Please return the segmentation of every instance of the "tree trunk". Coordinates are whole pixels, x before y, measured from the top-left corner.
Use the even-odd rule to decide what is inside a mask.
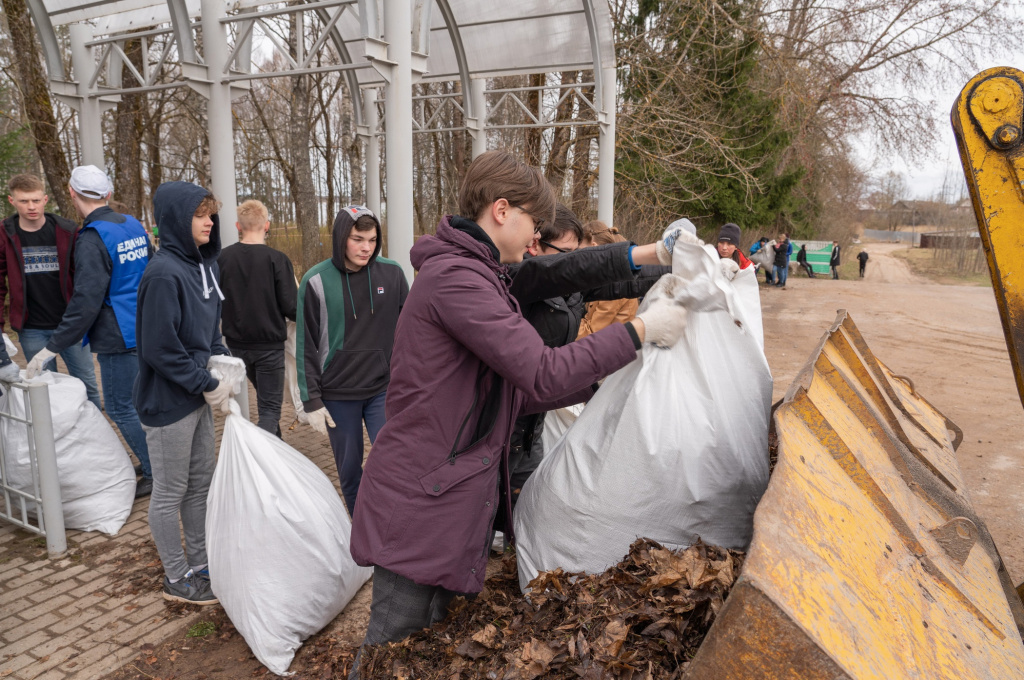
[[[536,127],[526,129],[524,159],[526,163],[535,167],[540,167],[541,155],[542,128]],[[526,101],[527,107],[537,119],[541,121],[541,111],[542,91],[535,89],[527,92]],[[531,74],[528,82],[530,87],[541,87],[545,84],[546,74]],[[524,124],[533,124],[533,121],[524,115]]]
[[[146,95],[141,93],[122,94],[115,113],[114,167],[114,198],[125,204],[128,214],[141,218],[143,205],[141,151],[143,132],[143,112],[146,104]],[[144,73],[143,58],[140,39],[127,40],[124,48],[125,54],[138,72]],[[125,88],[137,87],[138,83],[128,68],[123,68],[121,86]]]
[[[70,174],[67,160],[59,139],[59,134],[39,50],[25,0],[0,0],[3,10],[6,15],[14,54],[18,56],[16,60],[22,96],[22,101],[30,126],[36,150],[50,188],[51,196],[56,202],[62,215],[74,219],[77,215],[67,190]]]
[[[147,143],[147,161],[149,185],[149,204],[156,190],[163,182],[163,172],[161,152],[161,129],[163,122],[163,114],[166,102],[164,98],[159,98],[158,103],[152,112],[144,112],[146,123],[144,127]]]
[[[562,197],[567,166],[567,161],[570,144],[570,136],[571,128],[555,126],[553,130],[551,148],[545,174],[547,179],[554,187],[558,196]],[[573,116],[573,106],[575,98],[575,93],[568,93],[557,108],[555,122],[569,122]],[[578,82],[579,71],[567,71],[562,73],[561,82],[564,87]],[[558,93],[561,97],[565,92],[564,88]]]
[[[594,178],[590,165],[590,154],[592,142],[599,135],[596,126],[577,126],[575,130],[575,138],[573,150],[572,177],[572,209],[582,221],[586,221],[593,216],[590,197],[591,188]],[[594,87],[583,88],[582,96],[591,101],[594,96]],[[582,107],[579,113],[583,112]]]
[[[319,227],[316,192],[313,180],[310,156],[310,99],[309,76],[292,77],[291,105],[289,111],[289,129],[288,142],[293,172],[291,191],[295,207],[296,222],[302,237],[302,247],[303,269],[307,270],[321,260],[321,239]]]

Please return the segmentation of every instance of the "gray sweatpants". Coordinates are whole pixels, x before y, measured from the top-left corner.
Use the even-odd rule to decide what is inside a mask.
[[[174,423],[160,427],[144,427],[153,473],[153,485],[148,517],[152,535],[168,579],[181,579],[191,566],[207,565],[205,526],[207,506],[207,497],[215,466],[215,432],[211,409],[207,404]],[[182,547],[182,529],[184,533],[184,551]]]
[[[362,645],[354,660],[348,680],[360,680],[359,667],[362,648],[368,645],[374,645],[400,640],[445,618],[448,613],[448,607],[454,597],[458,595],[476,596],[448,590],[442,587],[421,585],[385,568],[374,566],[371,613],[366,634]]]

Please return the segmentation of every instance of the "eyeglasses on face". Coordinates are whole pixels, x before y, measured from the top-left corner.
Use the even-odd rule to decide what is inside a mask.
[[[570,249],[564,249],[554,245],[544,240],[540,240],[539,244],[543,246],[554,250],[560,253],[564,253],[575,252]]]

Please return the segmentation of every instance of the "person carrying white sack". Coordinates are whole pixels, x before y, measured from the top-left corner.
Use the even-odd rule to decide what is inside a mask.
[[[221,248],[217,199],[203,187],[185,182],[162,183],[153,196],[154,213],[163,245],[150,262],[139,285],[136,324],[139,371],[133,399],[146,435],[154,481],[148,516],[151,530],[164,570],[163,597],[168,600],[204,605],[217,603],[210,586],[206,548],[207,495],[215,467],[215,436],[211,406],[227,413],[233,386],[226,380],[220,380],[207,368],[211,355],[230,355],[222,341],[219,326],[222,299],[216,260]]]
[[[598,573],[619,561],[637,537],[647,537],[670,547],[685,547],[698,538],[727,548],[744,549],[751,541],[753,512],[768,483],[767,435],[773,382],[764,353],[759,295],[754,267],[737,264],[732,255],[741,235],[736,225],[723,225],[716,246],[701,243],[688,219],[670,224],[661,241],[672,254],[672,285],[655,285],[643,305],[663,304],[667,298],[689,310],[687,328],[680,342],[667,351],[644,350],[639,359],[610,376],[523,489],[515,515],[520,586],[525,590],[538,572],[561,568],[568,572]]]

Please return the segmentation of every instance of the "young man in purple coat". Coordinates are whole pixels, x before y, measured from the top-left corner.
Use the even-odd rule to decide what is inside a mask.
[[[371,615],[364,645],[399,640],[445,616],[449,602],[458,593],[478,593],[483,586],[494,514],[501,499],[510,518],[507,469],[510,435],[516,416],[581,402],[592,395],[592,384],[634,360],[644,341],[670,347],[682,336],[687,311],[667,297],[655,302],[631,324],[616,324],[565,347],[549,348],[522,315],[511,292],[507,264],[519,262],[543,222],[554,218],[555,197],[541,172],[498,150],[479,156],[470,166],[459,194],[460,216],[443,217],[435,235],[421,238],[412,250],[412,263],[419,271],[397,324],[386,409],[387,419],[366,462],[353,520],[352,555],[359,564],[375,567]],[[633,248],[629,256],[634,264],[657,264],[656,246]],[[350,678],[359,678],[358,658]],[[667,275],[665,282],[670,289],[675,277]],[[671,256],[660,248],[663,261]]]

